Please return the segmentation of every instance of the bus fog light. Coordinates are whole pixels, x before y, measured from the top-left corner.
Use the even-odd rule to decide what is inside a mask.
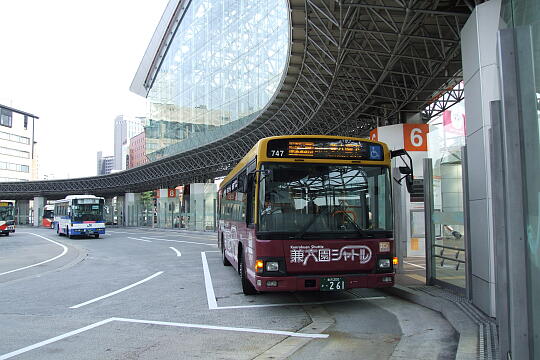
[[[390,250],[390,242],[384,241],[379,243],[379,252],[389,252]]]
[[[269,280],[267,281],[266,282],[266,286],[269,287],[277,287],[278,283],[276,280]]]
[[[382,278],[382,282],[386,282],[386,283],[394,281],[393,280],[393,278],[389,276],[386,276]]]
[[[391,264],[390,259],[379,259],[378,264],[379,268],[385,269],[390,268]]]
[[[268,261],[270,262],[266,262],[266,271],[270,271],[268,272],[275,271],[279,271],[279,264],[280,263],[271,261],[273,262]]]

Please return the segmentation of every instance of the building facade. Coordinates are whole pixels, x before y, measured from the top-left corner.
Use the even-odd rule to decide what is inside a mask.
[[[251,122],[272,100],[283,78],[290,43],[288,2],[284,0],[266,1],[230,2],[226,0],[202,0],[182,1],[170,1],[131,86],[131,90],[140,95],[147,97],[149,105],[149,125],[145,128],[147,157],[154,160],[178,153],[232,133]],[[140,78],[148,73],[147,62],[154,57],[153,48],[160,43],[170,24],[175,24],[174,33],[157,72],[153,73],[152,85],[146,88],[140,86]]]
[[[101,151],[97,153],[97,175],[106,175],[111,173],[114,168],[115,162],[115,160],[114,156],[107,156],[103,157]]]
[[[34,122],[38,117],[23,111],[2,105],[0,105],[0,182],[27,181],[37,179],[38,173],[37,164],[37,158],[35,153]]]
[[[130,139],[144,130],[145,118],[131,117],[120,115],[114,119],[114,170],[127,170],[129,163],[129,145]]]
[[[149,161],[146,155],[146,141],[145,130],[139,134],[135,136],[130,139],[129,150],[129,164],[128,168],[131,168],[139,166],[149,162]]]

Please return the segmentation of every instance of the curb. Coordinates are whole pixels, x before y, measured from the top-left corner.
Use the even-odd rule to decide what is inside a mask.
[[[398,285],[393,287],[384,289],[385,292],[425,307],[440,313],[452,326],[459,334],[459,338],[458,347],[456,353],[456,360],[462,360],[477,359],[477,352],[479,340],[478,329],[478,325],[471,320],[456,304],[446,299],[425,294],[420,293],[409,288]]]

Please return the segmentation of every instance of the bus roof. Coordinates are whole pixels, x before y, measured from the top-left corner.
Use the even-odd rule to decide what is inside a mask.
[[[58,200],[53,202],[53,204],[64,202],[76,199],[89,199],[87,198],[96,199],[105,199],[102,197],[97,197],[94,195],[69,195],[64,199]]]
[[[250,162],[260,153],[260,150],[264,150],[267,143],[272,140],[281,139],[316,139],[341,140],[339,139],[348,140],[352,140],[365,142],[369,142],[375,144],[379,144],[383,146],[385,157],[389,159],[388,147],[385,143],[363,138],[341,136],[323,135],[285,135],[281,136],[276,136],[263,138],[258,141],[253,147],[228,174],[223,180],[220,185],[220,189],[227,185],[231,179],[232,179]],[[336,160],[341,161],[337,159],[329,159],[327,160],[319,160],[316,162],[328,162]],[[284,158],[283,161],[287,161]],[[291,159],[290,161],[295,161]]]

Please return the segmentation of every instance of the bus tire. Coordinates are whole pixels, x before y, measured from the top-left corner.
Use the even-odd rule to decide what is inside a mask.
[[[99,234],[94,234],[94,236],[96,239],[99,238]]]
[[[225,250],[224,243],[223,239],[221,239],[221,246],[222,262],[224,266],[231,266],[231,265],[230,261],[226,258],[225,254]]]
[[[68,239],[71,239],[72,237],[69,232],[69,227],[66,227],[66,235]]]
[[[7,232],[6,231],[5,236],[9,236],[10,234],[11,233]]]
[[[247,277],[247,271],[245,265],[244,257],[242,248],[240,248],[239,251],[239,269],[241,280],[242,288],[244,295],[253,295],[257,294],[257,291],[251,283]]]

